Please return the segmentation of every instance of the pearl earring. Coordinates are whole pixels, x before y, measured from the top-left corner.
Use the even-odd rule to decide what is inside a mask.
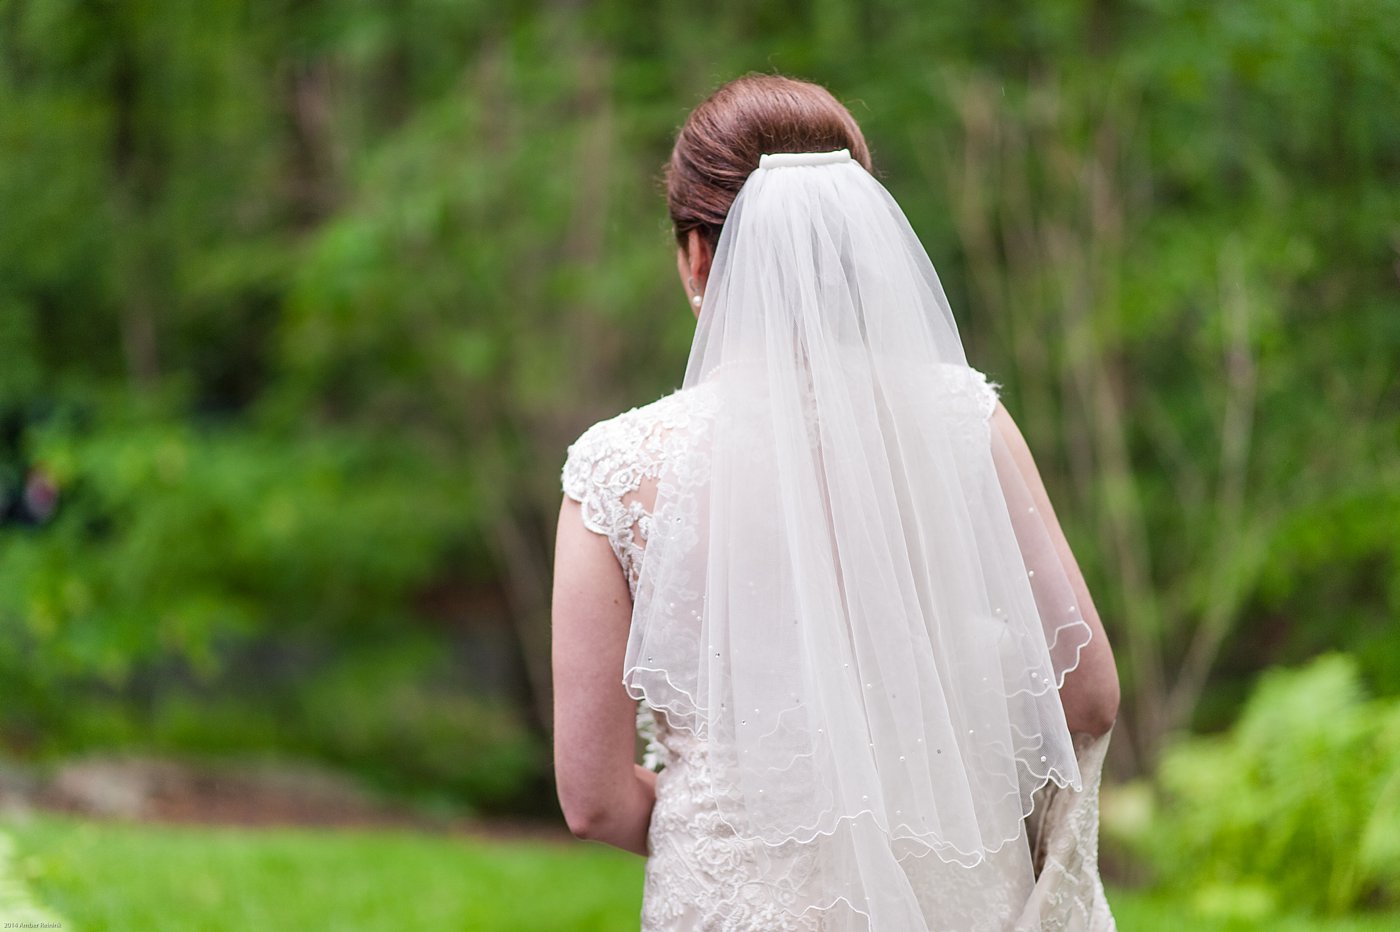
[[[703,301],[702,295],[696,294],[689,299],[695,308],[700,308]]]

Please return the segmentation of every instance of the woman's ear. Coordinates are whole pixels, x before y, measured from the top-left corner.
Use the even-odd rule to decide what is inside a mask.
[[[691,229],[688,234],[685,259],[689,278],[693,280],[696,290],[703,293],[709,276],[713,256],[710,244],[698,229]]]

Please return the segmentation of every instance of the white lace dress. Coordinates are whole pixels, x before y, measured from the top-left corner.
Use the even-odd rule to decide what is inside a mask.
[[[642,705],[638,714],[639,731],[647,741],[646,765],[659,770],[649,840],[641,925],[643,931],[781,932],[822,929],[823,917],[811,912],[795,918],[785,907],[784,888],[794,896],[817,881],[800,843],[756,851],[721,819],[704,743],[688,733],[668,728],[664,718]],[[946,863],[935,856],[910,859],[905,868],[933,929],[966,932],[1015,930],[1101,930],[1114,928],[1097,870],[1098,783],[1107,736],[1081,748],[1082,793],[1048,787],[1026,826],[1038,876],[1024,876],[1024,851],[1011,846],[973,870]],[[585,527],[607,538],[635,597],[651,521],[648,492],[662,472],[702,469],[715,399],[703,388],[682,390],[592,426],[570,447],[562,475],[563,492],[580,503]],[[994,387],[976,370],[958,368],[955,375],[970,421],[967,429],[984,429],[997,401]],[[778,890],[754,882],[757,858],[766,858],[768,876],[777,860],[790,884]]]

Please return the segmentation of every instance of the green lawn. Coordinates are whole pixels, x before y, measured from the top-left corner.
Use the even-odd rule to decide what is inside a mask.
[[[418,930],[635,930],[640,902],[641,858],[588,845],[483,841],[392,831],[250,830],[96,823],[46,817],[7,826],[18,846],[17,866],[33,898],[68,920],[64,929],[222,932],[344,930],[359,932]]]
[[[4,825],[15,843],[13,856],[2,860],[0,882],[0,910],[18,893],[61,917],[67,930],[190,930],[351,930],[367,932],[378,930],[635,930],[639,908],[642,860],[589,844],[467,839],[392,831],[248,830],[96,823],[45,815]],[[1331,929],[1358,932],[1398,928],[1395,917],[1331,922],[1292,919],[1243,924],[1205,921],[1169,900],[1115,890],[1111,897],[1121,928],[1128,932],[1267,928],[1287,932]]]

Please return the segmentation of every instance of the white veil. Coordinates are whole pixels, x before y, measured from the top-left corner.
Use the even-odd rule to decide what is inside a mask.
[[[1028,870],[1023,824],[1034,791],[1049,781],[1078,788],[1079,774],[1057,689],[1090,637],[1054,548],[992,420],[996,392],[966,360],[940,280],[901,210],[881,184],[845,151],[765,156],[744,184],[721,231],[684,384],[715,399],[702,460],[662,473],[636,597],[624,679],[630,693],[665,714],[668,725],[705,738],[721,819],[759,855],[760,878],[791,913],[828,909],[844,901],[851,928],[914,929],[927,925],[910,859],[932,855],[948,866],[975,869],[1003,851]],[[794,880],[791,860],[776,855],[797,845],[805,852],[802,877]]]

